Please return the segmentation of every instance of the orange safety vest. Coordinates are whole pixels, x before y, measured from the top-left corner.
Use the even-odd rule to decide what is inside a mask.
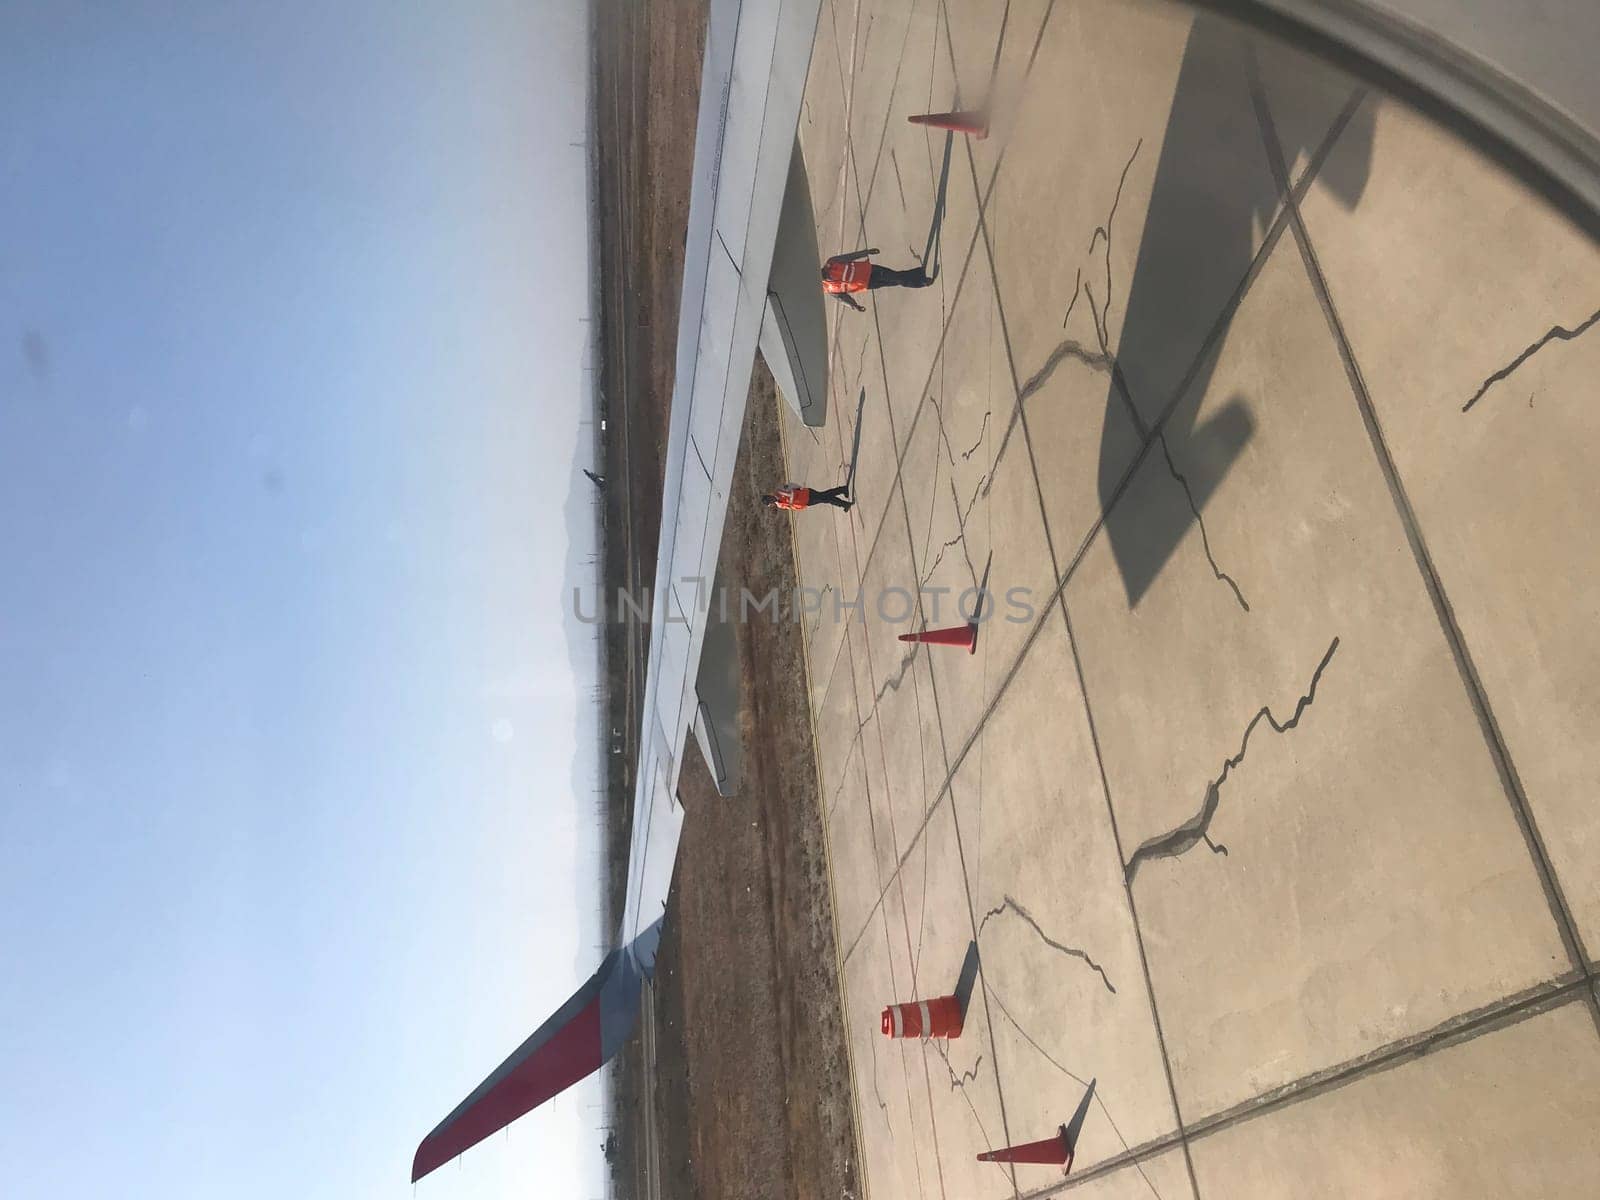
[[[788,485],[777,490],[774,494],[777,507],[787,510],[796,511],[802,510],[808,507],[810,502],[810,489],[806,487],[797,485]]]
[[[823,268],[823,288],[826,293],[835,294],[860,292],[868,289],[871,272],[870,261],[863,259],[847,262],[828,261]]]

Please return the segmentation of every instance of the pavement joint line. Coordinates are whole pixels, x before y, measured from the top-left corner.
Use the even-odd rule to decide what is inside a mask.
[[[885,959],[891,986],[898,995],[899,990],[896,973],[888,913],[886,907],[880,913],[885,941]],[[870,776],[864,770],[863,774],[870,833],[872,837],[874,872],[878,871],[878,856],[877,852],[878,840],[877,822],[873,811]],[[906,1089],[907,1107],[908,1114],[912,1111],[911,1098],[911,1083],[902,1052],[901,1061],[902,1080]],[[888,806],[890,818],[890,827],[888,834],[893,845],[892,800]],[[918,1192],[922,1194],[921,1169],[920,1161],[916,1166],[918,1177]],[[869,681],[871,678],[870,654],[868,663]],[[909,945],[909,932],[907,928],[905,935]],[[902,885],[902,908],[904,911],[903,887]],[[857,705],[859,711],[859,699],[857,695]],[[941,1196],[943,1191],[941,1178]],[[893,886],[893,879],[888,886]],[[852,683],[852,694],[855,689]]]
[[[1307,275],[1336,344],[1364,426],[1416,564],[1502,786],[1522,834],[1565,949],[1574,968],[1587,976],[1590,957],[1549,855],[1517,768],[1470,650],[1385,437],[1370,392],[1336,306],[1299,207],[1299,200],[1287,189],[1287,171],[1254,53],[1248,59],[1251,93],[1274,178],[1288,210],[1294,236]],[[1600,1034],[1600,1003],[1590,991],[1589,1011]]]
[[[957,523],[957,534],[943,542],[935,552],[932,547],[932,533],[935,503],[930,500],[928,512],[928,528],[923,540],[924,564],[917,569],[919,589],[927,586],[949,550],[960,547],[974,589],[980,581],[966,542],[966,530],[977,502],[989,477],[989,472],[982,477],[968,502],[963,506],[955,482],[956,462],[942,408],[930,394],[938,433],[938,441],[943,444],[949,468],[946,478]],[[985,411],[984,426],[988,423],[990,411]],[[935,463],[935,479],[939,472],[939,464]],[[932,565],[926,565],[931,555]]]
[[[838,188],[844,191],[844,181],[854,164],[853,143],[849,133],[853,111],[855,78],[854,71],[855,38],[859,23],[859,0],[856,4],[851,49],[852,57],[850,74],[847,81],[839,42],[837,0],[828,0],[839,86],[844,105],[846,152],[841,158]],[[848,645],[848,629],[835,650],[834,661],[813,708],[813,724],[827,703],[841,658]],[[842,351],[837,332],[839,313],[835,312],[828,374],[831,379]],[[842,241],[847,218],[845,205],[841,202],[839,220],[839,240]],[[799,557],[797,549],[797,583]],[[854,687],[852,670],[852,692]]]
[[[898,470],[891,486],[891,497],[885,506],[884,518],[880,525],[880,532],[888,517],[888,510],[893,504],[893,494],[899,494],[900,508],[905,529],[913,573],[917,575],[918,569],[915,559],[915,542],[911,526],[909,507],[901,474]],[[872,309],[873,330],[877,344],[880,372],[884,387],[885,406],[892,439],[898,444],[898,439],[894,424],[893,408],[889,395],[887,365],[881,323],[875,304]],[[935,1146],[935,1163],[938,1173],[941,1197],[945,1196],[945,1185],[942,1158],[938,1153],[938,1131],[934,1113],[932,1080],[925,1054],[922,1059],[925,1086],[927,1093],[930,1125],[932,1129]],[[940,732],[941,750],[948,765],[948,747],[945,741],[942,709],[939,703],[936,676],[930,659],[929,668],[929,679],[935,716]],[[913,963],[913,976],[918,955],[912,951],[908,913],[905,902],[904,885],[900,868],[898,865],[891,879],[891,887],[896,881],[901,884],[902,914],[908,957]],[[862,236],[865,236],[866,201],[862,196],[860,175],[858,167],[853,174],[857,195],[857,203]],[[969,921],[973,915],[964,851],[961,846],[960,831],[957,823],[956,832],[958,852],[961,856],[964,887],[968,899]],[[995,1066],[997,1096],[999,1103],[1002,1126],[1009,1141],[1009,1132],[1003,1092],[999,1080],[998,1061]],[[888,765],[881,721],[875,725],[880,755],[887,780]],[[919,737],[922,726],[920,689],[913,673],[913,695],[917,702]],[[892,797],[889,809],[890,834],[897,849],[899,838],[894,819]],[[876,689],[876,680],[871,664],[871,647],[869,642],[867,646],[869,682]],[[861,563],[858,545],[855,551],[858,583],[864,576],[865,565]],[[947,42],[953,65],[954,59],[953,40],[950,36],[947,24]],[[854,142],[847,133],[850,157],[854,163]],[[994,1058],[994,1042],[991,1017],[990,1039],[991,1043],[991,1057]],[[856,545],[854,521],[850,521],[852,545]],[[922,608],[920,590],[916,602],[917,610]],[[918,1169],[920,1191],[921,1168],[919,1162]],[[887,913],[885,912],[885,930],[887,936]],[[1013,1190],[1017,1191],[1013,1172]],[[856,698],[859,716],[859,694]],[[889,963],[892,971],[892,955]],[[921,757],[925,762],[925,752]]]
[[[1008,1145],[1011,1140],[1003,1080],[993,1023],[994,1019],[986,1004],[984,1009],[986,1026],[988,1031],[991,1062],[1003,1135]],[[978,929],[975,903],[972,892],[971,878],[959,819],[953,805],[952,810],[952,823],[962,876],[963,891],[973,940],[977,941]],[[931,696],[939,737],[940,751],[948,773],[950,769],[950,752],[943,711],[939,698],[938,673],[931,656],[928,661]],[[910,511],[903,480],[897,472],[895,491],[900,499],[900,509],[905,529],[913,574],[920,579],[922,570],[916,561],[915,540],[911,522]],[[885,346],[877,308],[873,307],[873,323],[878,349],[879,362],[885,389],[886,407],[892,437],[894,433],[893,405],[888,402],[888,372]],[[1050,17],[1055,9],[1052,0],[1041,19],[1040,31],[1027,67],[1030,72]],[[946,43],[953,73],[955,69],[954,39],[948,23],[948,9],[941,5],[946,20]],[[1003,47],[1007,25],[1003,19],[997,42],[994,60],[998,63]],[[976,168],[969,138],[967,146],[972,172],[975,195],[979,192]],[[884,754],[883,741],[883,728],[881,722],[875,726],[880,748],[880,754]],[[1014,1195],[1020,1195],[1014,1168],[1009,1173]],[[930,1122],[933,1108],[931,1078],[928,1077]],[[919,740],[921,735],[920,708],[920,689],[914,687],[914,695],[918,697],[919,709]],[[943,1188],[942,1159],[935,1151],[939,1165],[941,1192]],[[903,859],[894,872],[896,880],[902,877]],[[916,608],[921,609],[921,593],[919,588]],[[926,817],[919,827],[919,833],[926,828]],[[926,897],[924,897],[923,921],[926,919]],[[984,228],[981,211],[978,220],[979,227]],[[919,416],[926,406],[919,404],[917,410]],[[925,784],[922,794],[927,805]],[[937,1128],[935,1123],[935,1142],[937,1148]],[[909,919],[907,930],[909,951]],[[1005,14],[1009,15],[1009,0]],[[925,1074],[927,1063],[924,1055]],[[925,751],[921,757],[925,763]],[[902,883],[902,899],[905,893]],[[898,844],[898,833],[894,837]]]
[[[1139,954],[1154,1033],[1161,1056],[1174,1118],[1177,1138],[1181,1145],[1194,1199],[1200,1200],[1201,1193],[1190,1147],[1190,1138],[1176,1090],[1175,1077],[1161,1019],[1131,878],[1125,875],[1123,884],[1125,896]],[[1114,842],[1119,861],[1125,861],[1123,846],[1085,675],[1078,648],[1078,640],[1072,627],[1066,596],[1063,591],[1058,598],[1081,695]]]
[[[844,123],[846,142],[846,153],[841,156],[836,187],[840,197],[837,240],[842,243],[847,221],[845,198],[845,181],[853,166],[853,153],[849,145],[849,135],[854,99],[854,65],[855,31],[853,26],[852,33],[850,74],[847,80],[839,36],[838,7],[837,0],[828,0],[836,67],[841,98],[844,106]],[[831,323],[828,377],[831,379],[840,351],[837,333],[842,314],[835,305],[834,310],[825,317],[825,324]],[[856,1],[855,21],[859,23],[859,0]]]
[[[837,996],[842,1023],[848,1020],[846,965],[837,937],[838,915],[830,816],[824,785],[816,716],[808,707],[813,768],[821,820],[824,865],[828,881],[828,905],[835,932],[834,945]],[[866,1194],[865,1171],[860,1169],[865,1138],[859,1105],[853,1102],[849,1105],[856,1146],[856,1186]],[[845,1057],[852,1099],[859,1092],[859,1075],[853,1043],[847,1032],[844,1040]],[[788,445],[784,420],[785,402],[775,387],[774,398],[782,458],[788,459]],[[798,578],[800,559],[798,540],[792,520],[789,524],[791,558]],[[800,640],[803,667],[809,683],[811,672],[810,648],[803,636]]]
[[[1458,1046],[1582,1000],[1590,981],[1570,973],[1449,1019],[1435,1027],[1385,1044],[1366,1054],[1267,1090],[1249,1099],[1189,1123],[1187,1137],[1193,1142],[1319,1096],[1443,1050]],[[1059,1183],[1024,1194],[1021,1200],[1039,1200],[1067,1192],[1129,1165],[1144,1162],[1176,1148],[1180,1140],[1175,1133],[1148,1141],[1125,1153],[1104,1160]]]
[[[854,105],[855,62],[860,43],[860,5],[858,0],[855,13],[855,22],[852,34],[851,65],[846,107],[846,127],[845,131],[847,152],[845,160],[845,172],[854,182],[860,227],[864,233],[865,211],[860,192],[861,184],[858,165],[856,161],[854,141],[849,132]],[[872,836],[874,868],[876,873],[878,864],[876,819],[873,813],[870,776],[864,772],[864,785],[866,792],[869,827]],[[898,991],[898,986],[895,981],[895,968],[890,939],[889,923],[887,911],[882,909],[880,904],[886,947],[886,961],[892,986]],[[855,688],[854,651],[849,645],[848,627],[842,640],[851,656],[851,689],[859,720],[860,700]],[[907,1113],[912,1113],[911,1092],[911,1082],[902,1052],[901,1061],[902,1080],[906,1090]],[[919,1196],[924,1196],[921,1161],[914,1160]],[[892,800],[887,810],[890,822],[889,837],[894,845],[893,809]],[[929,1095],[930,1125],[932,1121],[931,1081],[925,1079]],[[869,681],[875,683],[872,673],[869,644],[867,662]],[[836,558],[842,557],[838,544],[836,525],[834,530]],[[841,235],[846,221],[845,207],[841,204]],[[898,870],[881,893],[886,895],[888,886],[893,886],[898,877]],[[941,1164],[939,1164],[941,1198],[945,1197]],[[909,951],[909,927],[905,932]],[[850,526],[854,538],[854,524],[852,519]],[[934,1126],[934,1135],[937,1140],[937,1130]],[[821,701],[826,701],[826,693]],[[840,961],[847,961],[847,956]],[[904,904],[902,895],[902,910]]]
[[[1016,413],[1033,482],[1053,576],[1060,574],[1054,536],[1027,415],[1022,403],[1022,382],[1017,368],[988,221],[981,213],[979,218],[1007,360],[1017,407]],[[1164,1034],[1131,882],[1125,878],[1124,889],[1141,962],[1141,969],[1155,1034],[1161,1056],[1173,1114],[1195,1200],[1200,1200],[1201,1194],[1189,1147]],[[1057,594],[1065,634],[1073,659],[1119,862],[1123,860],[1122,844],[1085,677],[1064,593]],[[968,149],[969,164],[976,186],[976,162],[969,142]],[[1136,427],[1146,442],[1151,434],[1136,419]],[[1111,387],[1118,389],[1114,375]],[[999,1065],[994,1066],[998,1080]]]
[[[952,777],[983,732],[1038,637],[1051,608],[1067,588],[1086,554],[1103,529],[1109,512],[1124,497],[1136,473],[1154,445],[1154,436],[1137,451],[1099,516],[1083,538],[1014,659],[956,759],[952,771]],[[1257,278],[1289,223],[1288,208],[1281,206],[1251,264],[1196,353],[1195,358],[1151,428],[1153,434],[1161,432],[1185,396],[1205,360],[1215,350],[1240,304]],[[1335,120],[1295,186],[1295,195],[1303,195],[1311,186],[1339,138],[1365,100],[1365,92],[1357,89]],[[949,776],[924,818],[923,829],[949,790]],[[859,933],[850,948],[861,939]],[[899,864],[903,869],[906,855]]]
[[[887,143],[887,131],[892,118],[894,98],[898,91],[900,78],[905,59],[905,48],[908,43],[917,7],[921,0],[912,0],[911,11],[908,15],[900,51],[896,58],[894,77],[891,83],[884,119],[880,127],[877,147],[864,198],[861,202],[861,212],[864,230],[865,213],[873,198],[876,183],[884,157],[884,148]],[[848,142],[854,159],[854,139],[849,137]]]
[[[913,990],[916,984],[916,973],[920,954],[912,949],[909,915],[904,880],[897,866],[889,886],[900,885],[903,930],[908,960],[911,964]],[[930,1123],[935,1143],[935,1162],[938,1172],[941,1196],[945,1196],[942,1158],[937,1153],[938,1131],[933,1112],[932,1081],[925,1055],[922,1060]],[[925,754],[921,753],[921,692],[914,672],[914,653],[904,660],[905,671],[911,675],[913,698],[917,707],[919,738],[919,759],[925,761]],[[887,372],[883,357],[882,336],[875,307],[872,316],[879,350],[880,370],[885,383],[886,411],[892,437],[894,428],[892,407],[887,403]],[[906,521],[909,554],[915,571],[914,547],[910,537],[909,507],[902,481],[897,479],[891,492],[900,496],[900,505]],[[881,722],[874,722],[878,751],[886,786],[889,778],[888,760]],[[895,821],[893,796],[886,796],[891,844],[898,851],[899,836]],[[871,715],[875,717],[878,704],[876,676],[872,664],[870,640],[866,647],[869,686],[873,687],[875,695]],[[862,571],[853,521],[850,525],[858,581]],[[936,713],[938,708],[936,689],[932,698]],[[894,503],[892,498],[886,503],[886,510]],[[930,686],[933,678],[930,662]],[[857,694],[858,713],[860,700]]]
[[[993,237],[987,216],[981,212],[978,219],[990,273],[995,309],[998,315],[1022,440],[1032,478],[1053,578],[1060,575],[1059,560],[1028,418],[1022,402],[1023,383],[1018,370],[994,252]],[[1153,1029],[1161,1055],[1173,1118],[1176,1124],[1194,1200],[1201,1200],[1201,1193],[1185,1133],[1170,1056],[1165,1039],[1131,882],[1125,878],[1124,889],[1141,962],[1141,971],[1151,1014]],[[1057,596],[1065,634],[1072,654],[1119,863],[1123,861],[1122,845],[1088,690],[1064,593]],[[976,159],[969,139],[967,154],[975,188],[978,182]],[[1135,424],[1146,444],[1152,436],[1140,421]],[[998,1086],[1001,1076],[998,1060],[993,1064]],[[1110,386],[1117,389],[1115,376]],[[1109,248],[1110,233],[1105,234]]]
[[[848,160],[856,183],[860,238],[865,239],[866,212],[874,195],[876,181],[880,171],[887,142],[887,130],[892,118],[894,98],[897,92],[905,57],[905,52],[919,0],[913,0],[895,69],[883,120],[879,130],[878,144],[864,195],[860,192],[860,170],[855,148],[855,139],[850,132],[854,111],[855,54],[858,46],[853,42],[845,134]],[[857,36],[859,37],[860,4],[858,0],[856,15]],[[844,214],[841,210],[841,233],[844,223]],[[864,54],[864,41],[858,44]],[[943,0],[938,5],[943,12]]]
[[[1011,0],[1006,0],[1002,15],[1000,32],[997,39],[988,82],[982,102],[987,105],[993,103],[995,84],[998,78],[1000,64],[1011,12]],[[961,107],[960,96],[959,78],[957,78],[957,107]],[[1049,16],[1048,11],[1040,27],[1048,23]],[[945,12],[948,21],[948,8]],[[954,75],[954,62],[952,68]]]

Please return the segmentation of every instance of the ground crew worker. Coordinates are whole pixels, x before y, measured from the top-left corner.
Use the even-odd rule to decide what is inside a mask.
[[[919,288],[928,286],[932,281],[921,266],[903,270],[895,270],[870,263],[869,256],[878,252],[875,247],[832,257],[821,268],[822,285],[825,292],[858,311],[864,311],[864,307],[854,299],[852,293],[886,287],[904,287]]]
[[[854,500],[848,497],[848,486],[844,485],[824,490],[811,489],[797,484],[787,484],[774,493],[762,495],[762,504],[790,511],[800,511],[816,504],[828,504],[848,511],[853,506]]]

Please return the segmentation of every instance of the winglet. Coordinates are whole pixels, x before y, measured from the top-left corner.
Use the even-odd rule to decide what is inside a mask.
[[[414,1156],[411,1179],[414,1183],[440,1166],[594,1072],[618,1050],[637,1022],[642,974],[630,946],[611,952],[593,977],[422,1140]]]

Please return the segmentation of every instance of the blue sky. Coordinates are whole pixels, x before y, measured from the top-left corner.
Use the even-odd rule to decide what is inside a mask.
[[[584,897],[594,870],[585,648],[569,648],[562,596],[588,546],[569,546],[569,527],[587,529],[584,345],[588,299],[584,161],[585,16],[579,0],[457,5],[342,2],[334,5],[8,3],[0,9],[0,953],[0,1147],[8,1196],[404,1197],[415,1142],[594,968],[601,933]],[[596,1195],[599,1090],[586,1086],[419,1185],[421,1197]]]

